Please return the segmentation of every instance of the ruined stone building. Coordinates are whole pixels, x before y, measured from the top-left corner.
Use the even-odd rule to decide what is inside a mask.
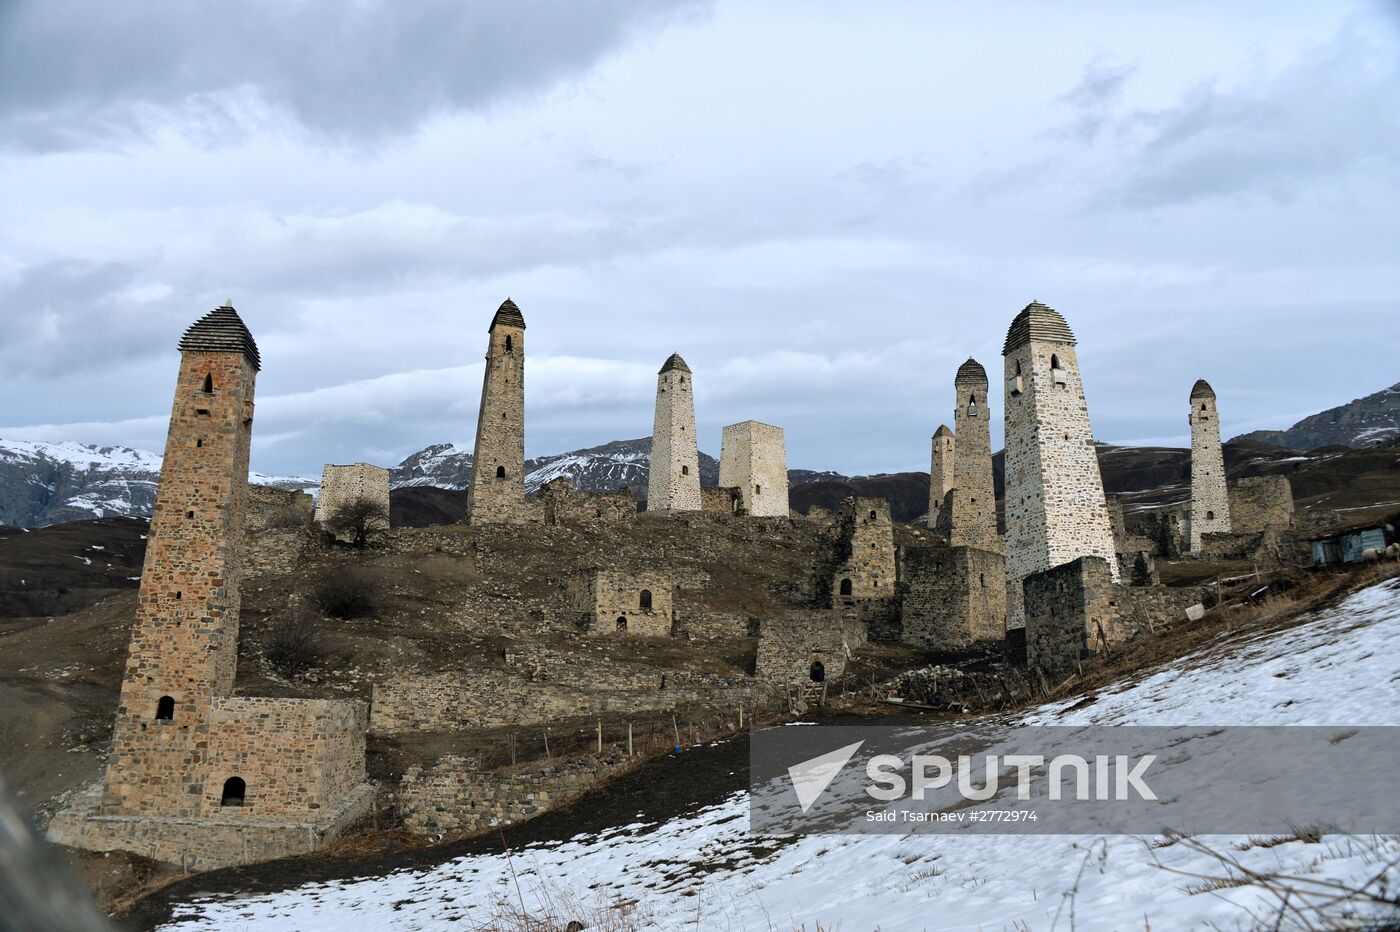
[[[1192,443],[1191,464],[1191,498],[1188,524],[1189,550],[1195,552],[1201,551],[1203,534],[1227,534],[1232,532],[1230,508],[1215,391],[1203,378],[1196,382],[1191,392],[1189,419]]]
[[[108,765],[100,798],[82,797],[53,820],[51,835],[62,843],[98,850],[124,849],[189,867],[221,866],[312,850],[363,812],[373,797],[365,775],[366,706],[361,702],[254,698],[233,695],[238,643],[243,536],[255,380],[261,361],[253,337],[232,307],[223,305],[193,324],[180,340],[181,362]]]
[[[955,378],[957,405],[955,413],[956,435],[953,488],[950,496],[949,541],[952,546],[964,546],[993,551],[1000,550],[1001,544],[997,524],[990,431],[990,409],[988,403],[988,379],[985,369],[970,357],[959,369]]]
[[[317,524],[325,525],[340,507],[359,501],[368,501],[382,511],[382,518],[377,518],[372,521],[375,530],[384,531],[389,530],[390,496],[390,474],[388,469],[360,463],[349,465],[325,464],[315,508],[314,519]]]
[[[941,425],[932,437],[929,508],[927,521],[929,529],[947,536],[947,522],[951,515],[945,508],[947,497],[954,487],[956,440],[951,430],[945,425]]]
[[[697,511],[702,509],[702,504],[691,370],[680,355],[674,353],[665,361],[658,374],[657,391],[648,483],[647,510],[652,512]]]
[[[999,553],[972,547],[905,547],[901,554],[901,641],[930,650],[957,651],[980,642],[1000,641],[1004,637],[1006,620],[1006,586],[1004,557]]]
[[[722,438],[719,486],[739,488],[744,512],[752,516],[771,517],[787,517],[789,513],[788,483],[784,433],[782,428],[751,420],[724,427]]]
[[[897,569],[892,519],[888,500],[881,498],[849,498],[843,502],[840,514],[840,536],[839,552],[843,558],[833,578],[833,600],[836,605],[864,600],[894,598],[897,593]]]
[[[594,569],[569,582],[569,597],[584,616],[585,623],[590,633],[607,635],[669,637],[674,617],[674,584],[664,574],[652,571],[624,572]]]
[[[468,516],[471,523],[522,523],[532,518],[525,505],[524,466],[524,339],[525,322],[519,308],[508,297],[496,311],[489,329],[489,339],[474,451],[473,470],[468,491]]]
[[[1075,337],[1062,316],[1040,302],[1032,302],[1011,322],[1004,348],[1005,382],[1006,532],[1007,628],[1013,629],[1025,626],[1022,582],[1027,576],[1091,555],[1108,562],[1113,581],[1119,578],[1114,539],[1077,358]]]

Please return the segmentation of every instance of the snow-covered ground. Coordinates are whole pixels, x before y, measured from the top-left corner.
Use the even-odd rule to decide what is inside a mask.
[[[1276,903],[1262,887],[1245,881],[1218,887],[1190,875],[1224,876],[1220,862],[1182,842],[1133,837],[885,835],[810,837],[779,843],[747,834],[748,794],[738,792],[724,803],[660,825],[637,825],[505,855],[458,858],[433,868],[300,887],[272,895],[198,900],[179,910],[169,929],[406,930],[492,928],[493,918],[523,898],[529,910],[573,901],[573,912],[597,928],[588,913],[621,902],[634,902],[635,915],[662,929],[963,929],[1108,929],[1249,928],[1271,914]],[[1071,711],[1074,701],[1044,706],[1023,717],[1027,724],[1240,725],[1400,725],[1400,580],[1368,588],[1295,629],[1241,645],[1226,654],[1158,673],[1099,696],[1093,704]],[[1253,871],[1360,882],[1400,857],[1400,839],[1326,837],[1313,841],[1214,836],[1203,840]],[[1400,871],[1390,869],[1392,891],[1400,884]]]

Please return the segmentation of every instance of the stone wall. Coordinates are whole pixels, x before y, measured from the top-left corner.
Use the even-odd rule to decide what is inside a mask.
[[[252,578],[268,575],[284,575],[293,571],[303,558],[312,538],[308,531],[312,522],[314,503],[311,495],[298,491],[289,491],[251,484],[248,491],[248,508],[245,516],[242,567],[244,578]]]
[[[755,667],[755,677],[772,684],[804,685],[839,678],[844,672],[847,660],[847,641],[848,628],[840,612],[829,610],[794,612],[783,618],[761,620],[758,627],[759,643]]]
[[[389,470],[362,463],[349,465],[325,464],[315,510],[315,521],[324,526],[339,508],[361,500],[367,501],[382,509],[382,519],[372,520],[369,529],[382,532],[389,530],[390,484]]]
[[[538,492],[537,499],[542,520],[547,525],[557,525],[595,521],[617,522],[626,520],[637,514],[637,499],[630,488],[609,492],[577,491],[573,487],[570,477],[559,477],[543,485]]]
[[[255,820],[267,813],[278,815],[311,813],[334,804],[366,782],[365,733],[368,723],[367,708],[363,702],[255,697],[222,697],[213,701],[209,718],[209,763],[203,786],[203,804],[206,814],[234,815],[220,809],[224,782],[234,777],[244,780],[246,788],[241,817]]]
[[[369,728],[378,735],[418,731],[445,732],[495,727],[540,725],[563,719],[607,713],[633,713],[663,711],[692,706],[730,707],[753,696],[753,685],[747,678],[702,676],[678,671],[628,670],[586,664],[570,670],[539,669],[533,678],[524,670],[485,668],[433,674],[402,675],[374,685]]]
[[[622,572],[593,570],[569,582],[570,600],[578,610],[586,614],[590,631],[595,634],[670,637],[674,617],[673,582],[660,572]]]
[[[537,509],[526,505],[524,482],[524,320],[518,308],[508,298],[495,313],[490,329],[474,450],[474,465],[468,488],[468,516],[471,523],[520,523],[538,520]]]
[[[701,487],[702,510],[706,512],[726,514],[736,514],[742,506],[743,500],[741,490],[736,487],[707,487]]]
[[[1109,562],[1100,557],[1084,557],[1025,578],[1023,585],[1026,620],[1026,643],[1028,663],[1031,668],[1039,667],[1048,677],[1058,677],[1077,672],[1082,662],[1096,653],[1121,641],[1115,602],[1117,594]]]
[[[1294,504],[1290,480],[1282,476],[1264,476],[1241,479],[1230,488],[1229,497],[1233,529],[1237,533],[1255,533],[1267,530],[1285,530],[1293,526],[1294,514]]]
[[[719,486],[740,488],[743,510],[749,515],[763,517],[789,517],[787,468],[784,433],[782,428],[754,421],[746,421],[723,428]]]
[[[400,786],[400,808],[407,829],[423,834],[442,832],[478,833],[494,826],[515,824],[573,801],[613,775],[629,768],[629,760],[614,753],[605,756],[578,758],[544,768],[522,771],[484,771],[473,769],[469,762],[459,757],[447,757],[429,768],[411,767],[406,772]]]
[[[668,358],[658,374],[648,485],[647,510],[660,512],[701,510],[702,504],[691,370],[677,353]]]
[[[931,548],[904,548],[901,552],[901,641],[932,650],[962,650],[977,642],[1002,641],[1005,631],[1005,560],[1000,554],[968,547],[935,547]]]
[[[699,611],[684,609],[677,612],[673,627],[676,635],[685,639],[700,640],[732,640],[753,636],[756,632],[757,621],[745,613],[729,612]]]
[[[1204,380],[1199,380],[1191,392],[1189,419],[1192,441],[1191,468],[1191,499],[1187,530],[1189,551],[1200,551],[1203,535],[1229,533],[1232,529],[1230,499],[1228,495],[1217,404],[1215,393]]]
[[[893,524],[888,500],[880,498],[851,498],[843,502],[838,528],[838,552],[843,557],[834,574],[832,584],[832,597],[834,605],[849,604],[870,599],[889,599],[897,596],[898,571],[895,551]]]
[[[1098,463],[1073,334],[1061,316],[1046,306],[1033,302],[1012,322],[1004,352],[1005,372],[1006,495],[1005,502],[1008,628],[1020,627],[1025,622],[1023,580],[1029,576],[1087,555],[1104,559],[1115,582],[1119,573],[1112,527]]]
[[[1120,586],[1114,588],[1114,606],[1118,621],[1118,629],[1123,640],[1129,640],[1186,619],[1186,608],[1198,604],[1205,606],[1214,603],[1207,588],[1195,587],[1166,587],[1158,585],[1146,587]]]

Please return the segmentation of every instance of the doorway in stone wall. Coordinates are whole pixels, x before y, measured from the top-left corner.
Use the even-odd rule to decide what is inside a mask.
[[[626,632],[628,628],[628,623],[626,617],[618,617],[616,621],[616,630],[619,632]]]
[[[824,665],[819,659],[812,662],[809,673],[811,681],[817,683],[822,683],[825,679],[825,670]]]

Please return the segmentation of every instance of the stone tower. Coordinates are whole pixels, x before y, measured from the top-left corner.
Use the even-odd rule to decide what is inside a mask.
[[[1193,552],[1200,551],[1202,544],[1202,535],[1208,533],[1231,533],[1232,526],[1216,396],[1210,385],[1203,378],[1195,383],[1190,396],[1190,422],[1192,441],[1191,472],[1191,501],[1189,521],[1189,549]]]
[[[524,451],[524,340],[525,322],[519,308],[508,297],[496,311],[490,328],[481,401],[477,426],[472,475],[468,493],[468,514],[470,523],[515,523],[525,520]]]
[[[181,360],[157,497],[154,507],[105,785],[104,810],[124,814],[156,813],[166,816],[194,816],[202,812],[208,788],[201,786],[209,751],[208,719],[215,697],[231,695],[235,675],[240,603],[242,521],[246,496],[255,380],[261,364],[256,343],[234,309],[225,304],[189,326],[179,344]]]
[[[722,434],[720,474],[720,486],[739,488],[743,510],[751,516],[786,517],[790,514],[784,432],[782,428],[754,421],[747,421],[725,427]]]
[[[928,517],[928,527],[932,530],[947,534],[947,515],[944,510],[947,496],[953,487],[955,471],[955,438],[951,430],[945,425],[941,425],[933,435],[930,480],[930,491]]]
[[[682,357],[673,353],[659,370],[649,473],[647,510],[656,512],[701,510],[702,506],[692,384],[692,372]]]
[[[956,409],[955,413],[956,439],[949,539],[951,546],[966,546],[997,552],[1001,547],[997,525],[990,436],[987,373],[979,363],[970,358],[959,369],[955,378]]]
[[[1063,318],[1051,308],[1033,301],[1012,321],[1004,347],[1005,383],[1007,629],[1025,627],[1022,581],[1028,576],[1088,556],[1100,557],[1110,565],[1113,582],[1120,581],[1113,534],[1078,365],[1075,337]]]

